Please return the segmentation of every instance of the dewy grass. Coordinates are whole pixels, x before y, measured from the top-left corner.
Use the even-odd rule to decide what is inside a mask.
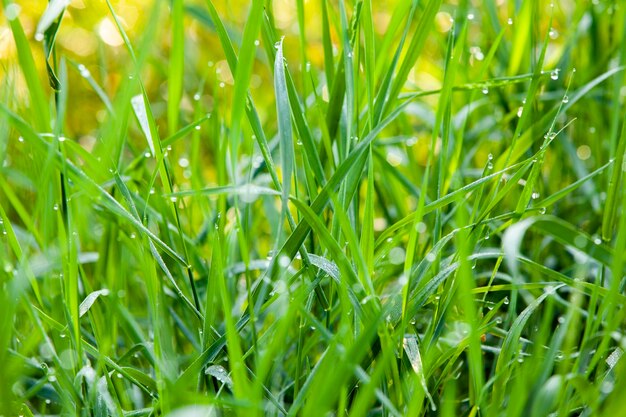
[[[0,35],[0,415],[163,416],[619,416],[626,407],[625,326],[626,228],[624,178],[626,117],[623,88],[626,59],[626,9],[615,2],[542,1],[316,0],[70,2],[53,0],[34,9],[28,2],[1,0]]]

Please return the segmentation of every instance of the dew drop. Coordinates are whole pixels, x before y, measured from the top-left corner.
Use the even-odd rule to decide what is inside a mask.
[[[83,64],[79,64],[78,67],[79,72],[81,76],[85,78],[89,78],[90,76],[91,75],[89,70]]]
[[[471,21],[474,20],[475,16],[473,13],[469,13],[467,16],[467,19]]]
[[[485,95],[487,95],[489,92],[489,90],[487,86],[484,86],[482,89],[482,93]]]
[[[197,94],[194,94],[193,98],[195,101],[199,101],[201,98],[200,94],[199,93],[195,93]]]
[[[559,35],[557,31],[553,28],[552,27],[549,31],[549,37],[554,40],[555,39],[557,39]]]
[[[569,97],[566,95],[565,95],[562,100],[563,105],[564,104],[567,104],[569,101]]]
[[[59,136],[58,139],[59,142],[63,142],[66,141],[67,138],[63,136]]]
[[[24,139],[21,135],[18,139],[19,142],[24,142]]]
[[[152,156],[150,152],[145,152],[144,155],[145,158],[150,158]]]
[[[612,392],[614,388],[614,383],[610,381],[604,381],[601,386],[600,389],[603,394],[608,394]]]
[[[13,3],[12,4],[8,4],[4,10],[5,15],[7,19],[7,20],[12,21],[16,19],[19,15],[21,11],[21,7],[17,4]]]
[[[256,46],[259,46],[260,44],[260,42],[257,38],[254,42],[255,47]]]
[[[534,192],[531,194],[531,198],[533,199],[537,199],[541,196],[540,195],[538,192]]]
[[[509,304],[509,300],[508,297],[505,297],[503,301],[504,306],[505,305],[508,305]]]
[[[39,32],[35,34],[35,40],[38,42],[42,42],[44,39],[44,34]]]
[[[541,214],[545,214],[547,210],[546,207],[540,207],[539,209],[539,213]]]
[[[171,196],[170,199],[170,201],[175,203],[176,202],[178,201],[177,196]]]
[[[517,113],[517,117],[521,118],[522,116],[523,111],[523,107],[519,107]]]
[[[553,80],[558,80],[559,76],[559,71],[560,70],[556,69],[552,71],[551,70],[550,77]]]
[[[195,130],[197,131],[201,130],[201,126],[200,125],[196,125],[198,126],[195,126]]]
[[[53,210],[58,211],[59,207],[58,204],[54,204],[53,206]]]
[[[513,20],[512,18],[508,18],[507,23],[509,25],[513,25]]]

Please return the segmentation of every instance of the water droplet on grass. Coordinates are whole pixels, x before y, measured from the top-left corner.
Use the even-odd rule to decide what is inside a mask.
[[[489,90],[487,86],[484,86],[482,89],[482,93],[485,95],[487,95],[489,92]]]
[[[553,28],[552,27],[549,31],[549,37],[554,40],[555,39],[557,39],[559,35],[557,31]]]
[[[193,98],[195,101],[199,101],[201,98],[200,94],[196,93],[197,94],[194,94]]]
[[[562,100],[563,105],[564,104],[567,104],[569,101],[569,97],[566,95],[565,95]]]
[[[17,4],[14,3],[7,5],[4,11],[7,20],[12,21],[16,19],[19,15],[21,12],[21,8],[22,7]]]
[[[508,18],[507,23],[509,25],[513,25],[513,20],[512,18]]]
[[[82,77],[87,78],[91,76],[90,72],[86,67],[85,65],[81,64],[79,64],[78,67],[79,72]]]
[[[559,76],[559,71],[557,68],[550,73],[550,78],[553,80],[558,80]]]
[[[24,142],[24,139],[21,135],[18,139],[19,142]]]
[[[42,33],[36,33],[34,39],[38,42],[42,42],[44,39],[44,34]]]

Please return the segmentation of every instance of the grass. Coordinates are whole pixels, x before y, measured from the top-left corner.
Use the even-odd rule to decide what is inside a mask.
[[[623,180],[626,133],[623,86],[626,61],[626,9],[612,2],[470,1],[254,1],[231,8],[214,1],[144,2],[134,27],[127,7],[112,1],[84,7],[53,0],[39,13],[10,0],[2,0],[1,34],[12,45],[0,50],[0,215],[0,415],[187,416],[616,416],[625,408],[625,347],[626,197]],[[95,50],[81,55],[69,48],[70,31],[93,18],[101,19]]]

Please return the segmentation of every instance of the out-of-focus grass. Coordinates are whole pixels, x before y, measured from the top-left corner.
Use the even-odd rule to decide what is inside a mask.
[[[465,1],[371,1],[285,0],[240,2],[186,1],[19,2],[3,0],[0,22],[0,364],[0,415],[382,415],[502,416],[617,415],[622,411],[626,221],[624,217],[624,81],[626,11],[615,2]]]

